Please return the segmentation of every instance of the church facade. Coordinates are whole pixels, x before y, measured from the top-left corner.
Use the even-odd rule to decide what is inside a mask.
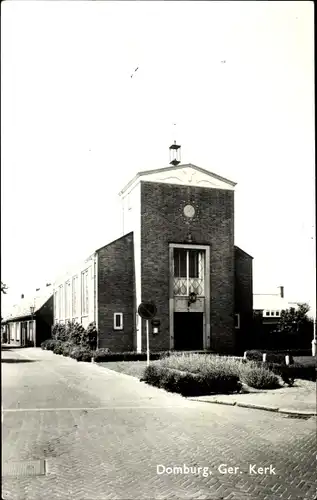
[[[140,352],[146,350],[146,322],[139,317],[137,310],[140,302],[154,302],[157,310],[155,319],[158,332],[150,326],[150,351],[185,350],[230,353],[242,351],[247,337],[252,327],[252,257],[234,245],[234,193],[235,183],[192,164],[170,166],[166,168],[138,173],[119,194],[122,201],[122,237],[97,250],[77,271],[54,284],[54,322],[76,319],[85,326],[95,320],[98,330],[98,348],[107,347],[114,352],[134,350]]]

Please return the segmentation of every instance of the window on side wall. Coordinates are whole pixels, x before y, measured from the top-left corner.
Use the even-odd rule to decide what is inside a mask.
[[[59,288],[59,305],[58,310],[59,318],[60,320],[63,316],[63,286],[62,284]]]
[[[77,299],[78,281],[78,276],[74,276],[72,280],[72,318],[74,319],[77,315]]]
[[[88,288],[88,270],[85,270],[82,274],[82,283],[81,281],[82,289],[81,297],[82,299],[82,316],[87,316],[89,311],[88,296],[89,291]]]
[[[114,329],[117,330],[123,330],[123,313],[114,313]]]

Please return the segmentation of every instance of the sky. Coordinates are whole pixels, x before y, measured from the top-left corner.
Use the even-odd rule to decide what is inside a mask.
[[[67,270],[68,266],[92,254],[95,250],[122,235],[120,207],[118,193],[138,171],[169,166],[169,147],[175,139],[182,147],[182,163],[192,163],[237,182],[235,197],[235,243],[253,256],[254,293],[275,293],[278,286],[284,285],[286,299],[310,303],[313,313],[316,308],[314,106],[314,2],[161,2],[66,2],[12,1],[1,3],[1,242],[1,279],[10,287],[7,295],[1,297],[4,311],[23,294],[29,294]]]

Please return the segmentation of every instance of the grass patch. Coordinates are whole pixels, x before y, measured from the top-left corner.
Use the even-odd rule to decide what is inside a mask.
[[[146,367],[146,361],[122,361],[114,362],[108,361],[110,362],[102,362],[97,365],[103,366],[117,372],[126,374],[140,379],[143,377],[144,371]]]

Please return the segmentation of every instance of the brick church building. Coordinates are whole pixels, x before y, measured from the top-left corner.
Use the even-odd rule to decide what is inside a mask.
[[[234,193],[235,183],[192,164],[179,164],[176,160],[170,167],[138,173],[119,193],[122,201],[123,221],[123,236],[99,249],[80,266],[54,284],[54,322],[79,321],[86,327],[90,321],[95,321],[98,329],[98,347],[108,347],[112,351],[146,350],[146,322],[137,315],[138,305],[143,301],[153,301],[157,308],[156,319],[159,323],[159,331],[154,336],[152,325],[150,329],[150,351],[171,350],[213,351],[224,353],[242,352],[246,343],[246,338],[252,327],[253,294],[252,287],[252,257],[234,245]]]

